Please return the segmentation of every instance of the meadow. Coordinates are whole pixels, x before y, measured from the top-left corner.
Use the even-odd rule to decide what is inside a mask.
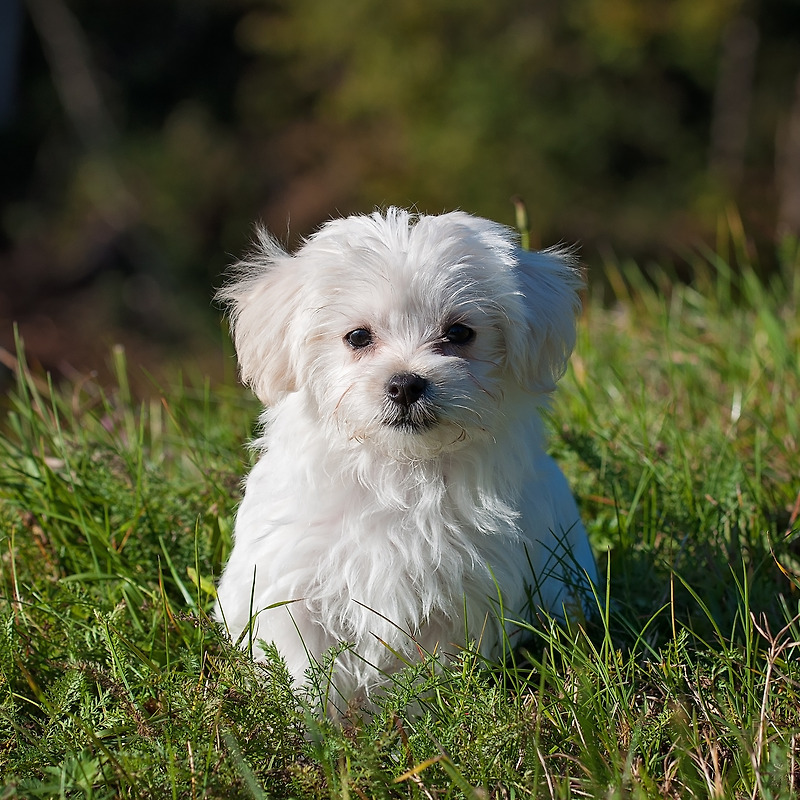
[[[231,526],[258,408],[232,376],[223,386],[180,378],[152,389],[145,401],[132,397],[124,350],[113,351],[116,385],[103,389],[90,379],[60,386],[28,369],[20,346],[14,391],[0,428],[0,798],[528,798],[793,798],[800,792],[800,250],[790,241],[781,251],[781,269],[764,278],[735,223],[721,235],[716,250],[691,254],[693,281],[679,284],[667,271],[607,258],[586,299],[576,351],[548,419],[551,447],[573,485],[604,576],[594,620],[564,627],[546,621],[531,631],[530,645],[501,665],[485,665],[466,646],[460,660],[445,668],[426,658],[400,674],[375,716],[339,726],[316,716],[313,697],[296,697],[278,657],[258,666],[224,639],[209,618],[215,582],[230,546]]]

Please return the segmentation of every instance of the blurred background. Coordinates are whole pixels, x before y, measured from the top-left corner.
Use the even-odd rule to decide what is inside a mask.
[[[603,280],[603,262],[616,257],[673,265],[676,274],[691,280],[688,254],[715,245],[719,221],[736,209],[762,270],[769,271],[781,240],[800,234],[800,1],[788,0],[344,0],[0,0],[0,362],[11,365],[16,321],[32,362],[68,379],[104,369],[112,343],[123,342],[130,362],[157,372],[190,362],[213,376],[223,369],[221,317],[211,298],[225,268],[246,248],[256,219],[291,247],[329,217],[397,203],[431,213],[458,208],[513,225],[512,195],[528,202],[535,244],[579,241],[593,281]]]

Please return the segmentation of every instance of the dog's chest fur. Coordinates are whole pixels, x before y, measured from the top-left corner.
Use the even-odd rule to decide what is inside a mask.
[[[361,651],[378,637],[400,651],[411,652],[417,639],[425,648],[445,645],[439,638],[455,637],[463,645],[466,627],[476,639],[485,623],[486,607],[497,594],[497,586],[522,586],[527,564],[517,525],[514,497],[516,480],[506,482],[493,455],[497,444],[482,451],[465,451],[422,462],[392,462],[364,447],[353,447],[349,459],[320,442],[319,430],[302,433],[296,420],[291,431],[297,447],[311,448],[295,466],[272,457],[272,452],[285,452],[281,422],[277,419],[260,445],[266,450],[249,477],[236,529],[254,537],[248,555],[262,566],[254,595],[256,608],[288,599],[298,600],[313,620],[323,621],[333,644],[339,639],[355,642]],[[298,494],[308,498],[301,508],[296,501]]]

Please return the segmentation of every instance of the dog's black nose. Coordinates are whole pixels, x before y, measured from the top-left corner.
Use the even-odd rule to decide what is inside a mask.
[[[425,391],[428,385],[428,381],[424,378],[414,373],[400,373],[392,376],[387,383],[386,388],[386,394],[389,399],[395,403],[407,408],[421,397]]]

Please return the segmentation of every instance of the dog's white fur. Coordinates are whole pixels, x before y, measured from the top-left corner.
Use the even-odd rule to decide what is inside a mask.
[[[453,653],[471,638],[488,657],[500,655],[516,628],[504,618],[516,614],[531,620],[539,608],[561,617],[597,577],[592,553],[566,480],[544,450],[539,412],[563,372],[574,342],[581,276],[572,258],[564,251],[524,252],[506,227],[459,212],[427,217],[392,208],[385,212],[330,221],[291,256],[261,229],[257,247],[219,296],[228,304],[242,378],[266,406],[263,435],[254,444],[261,456],[247,480],[235,527],[235,545],[219,586],[216,616],[242,642],[274,641],[295,680],[302,682],[310,662],[343,641],[353,646],[337,655],[332,682],[342,701],[364,701],[405,659],[436,650]],[[423,394],[407,407],[392,400],[386,386],[397,376],[422,377]],[[346,337],[356,329],[363,332],[353,347]],[[475,332],[468,342],[449,341],[469,334],[455,324]]]

